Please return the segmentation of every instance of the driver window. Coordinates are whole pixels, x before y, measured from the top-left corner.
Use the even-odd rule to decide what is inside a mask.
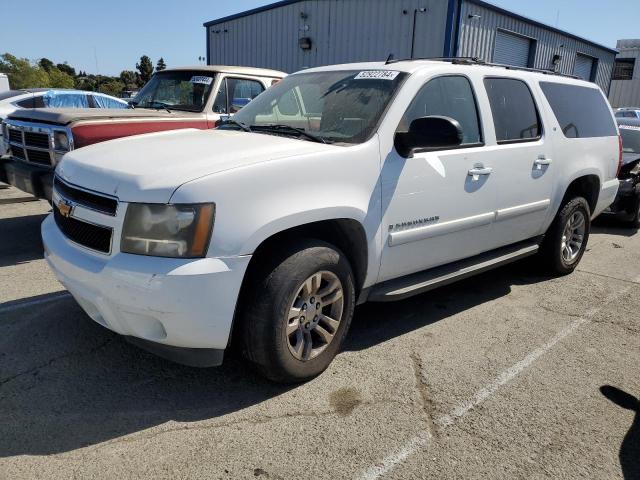
[[[407,132],[412,121],[418,118],[428,116],[444,116],[452,118],[460,123],[463,131],[463,141],[461,145],[465,146],[482,143],[482,136],[480,130],[478,113],[474,95],[470,82],[466,77],[458,76],[443,76],[431,80],[422,87],[412,102],[402,119],[397,129],[400,132]]]

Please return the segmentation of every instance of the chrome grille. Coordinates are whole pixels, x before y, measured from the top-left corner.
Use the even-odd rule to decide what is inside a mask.
[[[36,147],[40,148],[49,149],[49,135],[44,133],[24,132],[24,142],[27,146],[32,147]]]
[[[67,136],[70,146],[69,150],[73,150],[73,139],[70,129],[63,126],[55,126],[11,119],[4,120],[7,127],[9,144],[13,157],[19,160],[24,161],[43,166],[54,167],[58,159],[67,151],[55,150],[54,147],[53,138],[54,132],[64,132]]]
[[[9,130],[9,141],[18,143],[22,144],[23,143],[22,136],[22,132],[18,130],[10,129]]]

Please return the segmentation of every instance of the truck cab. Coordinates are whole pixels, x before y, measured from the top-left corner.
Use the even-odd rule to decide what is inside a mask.
[[[258,95],[285,76],[283,72],[258,68],[223,66],[198,66],[169,69],[157,72],[129,104],[131,108],[122,110],[86,108],[72,108],[22,109],[10,115],[3,123],[3,136],[10,158],[4,165],[5,176],[10,184],[37,197],[51,200],[53,170],[64,154],[72,150],[105,141],[133,135],[185,128],[208,129],[214,127],[219,120],[237,111]]]

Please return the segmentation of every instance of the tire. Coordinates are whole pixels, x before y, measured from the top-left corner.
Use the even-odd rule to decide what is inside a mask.
[[[633,201],[631,211],[630,209],[629,215],[630,219],[624,223],[627,227],[636,229],[640,229],[640,195],[636,195]]]
[[[586,249],[589,236],[591,223],[590,219],[591,215],[590,208],[586,200],[582,197],[576,197],[565,200],[546,234],[540,249],[540,257],[543,263],[550,273],[558,275],[566,275],[572,273],[579,263]],[[568,235],[574,241],[567,243],[565,233],[570,230],[569,221],[575,221],[580,218],[583,222],[583,229],[574,231],[574,235],[581,235],[581,244],[577,244],[578,237]]]
[[[325,370],[339,351],[350,326],[355,304],[355,290],[353,273],[347,258],[336,247],[324,242],[313,240],[306,240],[270,256],[269,261],[257,268],[244,298],[247,303],[241,314],[241,339],[244,355],[262,375],[273,381],[281,383],[294,383],[309,380]],[[321,294],[317,299],[314,294]],[[339,288],[343,294],[337,293]]]

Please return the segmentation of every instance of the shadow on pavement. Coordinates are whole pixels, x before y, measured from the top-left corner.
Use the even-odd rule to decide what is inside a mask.
[[[14,309],[0,314],[0,457],[20,455],[43,455],[69,451],[114,439],[171,421],[188,422],[214,418],[256,405],[296,387],[271,384],[255,374],[245,363],[230,355],[221,368],[197,369],[173,364],[131,346],[121,338],[91,321],[70,296],[60,296],[32,307]],[[533,283],[544,279],[523,275],[523,267],[520,263],[430,293],[392,304],[371,304],[359,308],[345,347],[348,351],[363,349],[422,327],[474,306],[508,294],[513,284]]]
[[[634,420],[622,443],[619,454],[620,462],[624,478],[628,480],[640,478],[640,400],[632,395],[618,388],[608,385],[600,387],[601,393],[609,400],[619,407],[635,412]]]
[[[44,214],[0,219],[0,267],[8,266],[43,258],[43,249],[40,231],[40,225],[46,217]]]
[[[638,231],[637,229],[625,226],[623,222],[612,216],[602,215],[593,220],[591,231],[592,234],[606,234],[630,237],[635,235]]]

